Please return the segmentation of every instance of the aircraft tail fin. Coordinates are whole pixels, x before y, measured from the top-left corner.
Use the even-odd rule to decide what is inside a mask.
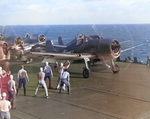
[[[58,45],[64,45],[62,39],[60,35],[58,38]]]
[[[53,46],[51,41],[49,40],[47,40],[46,43],[46,52],[55,52],[55,50]]]

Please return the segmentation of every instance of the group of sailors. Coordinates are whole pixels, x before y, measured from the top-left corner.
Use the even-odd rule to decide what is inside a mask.
[[[58,62],[56,62],[56,67],[58,67],[59,76],[58,79],[56,88],[59,89],[59,93],[61,93],[61,90],[65,90],[65,86],[67,86],[68,90],[67,91],[68,94],[70,94],[70,75],[68,71],[66,70],[69,68],[70,64],[69,60],[68,62],[67,60],[64,64],[62,63],[61,62],[59,66]],[[46,98],[50,98],[48,96],[48,90],[47,92],[48,88],[47,90],[46,80],[48,77],[49,81],[48,87],[49,89],[54,88],[51,85],[51,81],[53,77],[53,73],[51,68],[48,63],[47,61],[46,63],[46,67],[45,65],[44,70],[41,66],[40,68],[40,72],[37,74],[38,78],[38,82],[36,87],[35,94],[34,96],[37,97],[37,93],[40,86],[41,84],[45,90]]]
[[[5,117],[9,119],[10,119],[10,114],[9,110],[12,109],[16,109],[15,104],[15,99],[19,92],[19,90],[23,83],[23,88],[24,96],[26,96],[26,84],[29,80],[28,74],[26,70],[24,69],[24,65],[21,65],[21,69],[18,72],[18,77],[17,75],[18,81],[18,86],[16,89],[16,85],[14,80],[13,79],[13,74],[12,76],[11,72],[7,72],[0,67],[0,80],[1,81],[3,77],[3,79],[6,77],[10,77],[10,79],[7,83],[7,87],[6,92],[1,93],[1,90],[0,91],[0,95],[2,93],[2,94],[2,100],[0,100],[0,112],[2,117],[0,117],[0,118]],[[40,70],[37,75],[38,81],[37,85],[35,90],[34,97],[37,97],[37,93],[40,86],[42,85],[45,90],[45,94],[46,98],[49,98],[48,93],[48,88],[50,89],[52,88],[51,83],[51,81],[53,77],[53,73],[51,67],[47,61],[44,68],[42,67],[40,67]],[[70,89],[70,75],[68,71],[67,72],[68,67],[69,69],[70,63],[71,62],[67,61],[63,64],[63,63],[58,64],[58,62],[56,62],[56,65],[58,68],[59,75],[57,84],[56,88],[59,89],[59,93],[61,93],[62,90],[65,90],[65,86],[67,86],[67,93],[70,94],[71,94]],[[49,83],[47,86],[46,81],[47,77],[49,79]],[[1,89],[2,87],[2,83],[0,82],[0,90]],[[7,99],[8,95],[10,97]]]
[[[2,67],[0,67],[0,118],[3,119],[10,119],[10,114],[9,110],[11,109],[15,109],[16,108],[15,105],[16,89],[15,82],[13,79],[13,74],[12,76],[10,71],[6,72],[3,68],[2,70]],[[2,93],[2,91],[1,93],[3,87],[2,78],[5,83],[7,83],[5,87],[6,88],[7,86],[7,89],[4,90],[6,91]],[[8,80],[5,78],[7,78],[10,77],[10,79]],[[8,81],[6,82],[5,80],[6,80]]]
[[[68,67],[69,69],[70,63],[69,61],[66,61],[65,65],[62,63],[61,62],[59,66],[57,61],[56,64],[57,68],[58,66],[58,71],[60,75],[59,76],[58,78],[57,89],[60,89],[60,93],[61,93],[61,89],[65,90],[65,86],[67,86],[68,90],[68,94],[70,94],[70,82],[69,84],[70,80],[70,76],[69,72],[67,72]]]

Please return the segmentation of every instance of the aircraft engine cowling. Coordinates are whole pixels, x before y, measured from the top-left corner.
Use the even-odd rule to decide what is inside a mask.
[[[99,58],[103,58],[103,60],[111,60],[116,58],[120,56],[121,50],[121,46],[117,40],[107,39],[100,39],[100,41],[98,45]]]
[[[8,44],[4,41],[0,41],[0,60],[10,60],[10,51],[8,50],[9,48]]]
[[[39,35],[38,37],[38,41],[41,42],[45,42],[46,41],[46,37],[43,35]]]

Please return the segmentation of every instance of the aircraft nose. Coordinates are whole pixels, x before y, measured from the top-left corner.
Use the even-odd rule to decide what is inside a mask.
[[[120,56],[121,50],[121,46],[117,40],[109,39],[111,38],[108,38],[104,39],[100,39],[98,45],[97,43],[98,48],[97,49],[99,58],[100,57],[102,57],[106,60],[111,60],[116,58]]]
[[[112,53],[112,54],[114,57],[118,57],[120,55],[121,51],[121,47],[120,43],[116,40],[114,40],[111,45]]]

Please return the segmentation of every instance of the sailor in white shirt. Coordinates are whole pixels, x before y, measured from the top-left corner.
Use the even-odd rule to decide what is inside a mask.
[[[49,80],[49,89],[53,88],[51,85],[51,81],[53,77],[53,73],[51,68],[48,63],[49,62],[46,62],[46,66],[44,67],[45,79],[44,77],[45,82],[47,77]]]
[[[66,70],[65,68],[63,73],[61,73],[60,78],[61,81],[60,86],[60,94],[61,92],[61,91],[63,84],[67,84],[66,85],[68,89],[68,94],[72,94],[70,92],[70,85],[69,80],[70,82],[70,75],[68,71],[67,73],[67,68]]]
[[[61,62],[59,67],[58,62],[56,62],[56,66],[58,67],[58,70],[60,74],[58,78],[57,89],[61,88],[60,87],[60,76],[64,71],[64,69],[68,69],[70,65],[70,62],[67,60],[64,64],[62,63]],[[65,89],[65,83],[62,88],[63,88],[64,91]]]

